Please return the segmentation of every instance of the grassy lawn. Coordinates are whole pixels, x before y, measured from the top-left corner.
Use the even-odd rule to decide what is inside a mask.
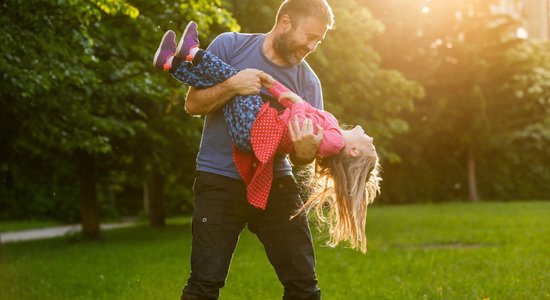
[[[550,202],[517,202],[513,203],[500,203],[387,206],[373,206],[370,210],[367,224],[369,252],[365,255],[341,246],[335,249],[325,247],[320,233],[314,231],[317,254],[317,272],[324,299],[550,299]],[[0,263],[0,299],[20,300],[33,299],[179,299],[180,291],[189,273],[190,229],[188,221],[175,221],[163,230],[156,230],[142,226],[105,232],[102,242],[83,242],[67,237],[43,241],[26,242],[2,245]],[[221,299],[281,299],[282,289],[264,254],[262,247],[253,235],[246,230],[239,242],[226,286],[222,291]]]

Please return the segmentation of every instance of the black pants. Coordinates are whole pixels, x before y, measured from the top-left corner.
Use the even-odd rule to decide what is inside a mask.
[[[320,299],[320,291],[317,286],[314,252],[309,227],[305,216],[300,216],[289,220],[290,214],[302,204],[295,181],[291,176],[274,179],[266,210],[257,210],[246,201],[246,187],[242,181],[206,172],[199,172],[195,180],[194,189],[195,193],[192,232],[193,236],[191,258],[191,274],[183,291],[181,299],[218,299],[220,289],[224,286],[230,263],[239,235],[247,223],[251,232],[255,233],[264,246],[268,257],[284,287],[284,299]]]

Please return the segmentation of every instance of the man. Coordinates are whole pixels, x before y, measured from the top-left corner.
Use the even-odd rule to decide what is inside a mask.
[[[326,0],[286,0],[280,6],[273,29],[266,34],[223,33],[214,40],[208,50],[241,71],[226,81],[206,89],[190,89],[185,104],[186,110],[192,115],[206,115],[197,164],[197,175],[194,186],[195,193],[192,232],[191,274],[180,299],[217,299],[226,279],[238,238],[246,224],[264,245],[268,257],[284,287],[284,299],[320,299],[320,291],[317,286],[314,252],[309,227],[305,216],[289,219],[293,212],[302,205],[298,189],[291,172],[291,167],[286,157],[276,157],[274,164],[274,178],[266,209],[262,210],[255,208],[247,202],[246,188],[233,162],[232,151],[232,142],[228,134],[221,107],[235,95],[248,95],[261,93],[261,81],[269,74],[317,108],[322,108],[322,94],[320,82],[310,67],[304,60],[307,55],[315,50],[333,24],[333,14]],[[292,137],[295,153],[290,159],[294,164],[307,164],[313,160],[322,136],[313,134],[311,123],[305,122],[301,129],[297,123],[289,124],[295,133]],[[262,97],[268,96],[262,90]]]

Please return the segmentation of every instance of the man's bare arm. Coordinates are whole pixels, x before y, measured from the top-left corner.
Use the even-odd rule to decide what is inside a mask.
[[[212,87],[203,89],[197,89],[190,86],[185,102],[185,110],[191,115],[206,115],[217,110],[229,100],[236,95],[232,88],[227,83],[228,80]]]
[[[211,87],[202,89],[190,88],[185,101],[185,108],[188,113],[192,115],[207,115],[219,109],[229,100],[236,95],[250,95],[260,93],[261,81],[264,75],[262,71],[254,69],[246,69],[239,72],[234,76],[218,84]]]

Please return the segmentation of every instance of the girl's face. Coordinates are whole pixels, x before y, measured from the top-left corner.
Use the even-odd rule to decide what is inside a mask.
[[[376,152],[375,148],[373,144],[373,138],[366,134],[362,127],[359,125],[350,130],[344,130],[343,133],[347,150],[351,154],[349,155],[355,156],[359,154],[363,154],[369,156],[376,156]]]

